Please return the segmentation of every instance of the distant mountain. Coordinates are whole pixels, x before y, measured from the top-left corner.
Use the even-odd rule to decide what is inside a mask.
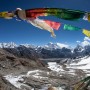
[[[73,52],[73,56],[76,57],[83,57],[89,55],[90,55],[90,45],[87,45],[83,47],[84,46],[78,45],[74,48]]]
[[[12,48],[4,48],[4,50],[8,51],[10,53],[14,54],[14,55],[19,57],[32,59],[35,60],[38,58],[38,54],[36,53],[35,49],[30,47],[28,48],[23,45],[19,45],[18,47]]]
[[[51,42],[45,45],[41,46],[36,46],[28,44],[26,44],[16,45],[16,44],[12,42],[10,43],[0,43],[0,48],[4,48],[3,49],[8,51],[9,53],[13,53],[15,55],[19,57],[30,58],[34,59],[41,58],[72,58],[83,57],[87,55],[90,55],[90,45],[87,45],[83,46],[79,44],[80,45],[78,45],[74,48],[72,48],[68,45],[60,43],[51,43]]]
[[[48,42],[48,44],[37,48],[37,52],[40,58],[61,58],[70,57],[72,53],[71,51],[72,49],[71,50],[70,46],[64,44],[58,43],[54,44],[50,42],[49,44]]]
[[[14,48],[18,46],[13,42],[9,42],[11,43],[0,43],[0,48]]]
[[[58,43],[54,43],[56,44],[49,42],[51,43],[49,43],[46,45],[42,46],[42,48],[50,50],[55,49],[59,49],[66,48],[70,48],[70,46],[65,44]]]

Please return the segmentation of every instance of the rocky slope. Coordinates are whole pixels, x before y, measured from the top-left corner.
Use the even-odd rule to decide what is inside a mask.
[[[33,60],[32,56],[33,57],[32,55],[30,58],[20,57],[18,57],[6,51],[7,50],[0,49],[0,90],[20,90],[15,87],[2,76],[5,76],[12,73],[14,74],[18,74],[23,73],[36,68],[43,68],[44,66],[44,65],[36,56]]]

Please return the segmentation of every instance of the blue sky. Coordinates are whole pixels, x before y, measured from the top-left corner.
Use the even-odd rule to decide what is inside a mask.
[[[47,43],[50,42],[57,43],[55,42],[66,43],[74,46],[76,43],[76,41],[83,41],[84,37],[86,37],[82,34],[82,30],[80,31],[65,31],[63,30],[63,26],[62,24],[58,31],[55,31],[56,37],[57,38],[54,38],[50,37],[50,33],[44,30],[39,29],[26,22],[22,21],[16,21],[15,19],[9,20],[1,19],[0,17],[0,42],[15,42],[17,44],[30,43],[28,44],[42,45]],[[0,3],[0,11],[11,11],[16,9],[17,8],[27,9],[36,8],[42,8],[46,7],[53,8],[60,8],[73,9],[77,10],[88,11],[90,12],[90,0],[11,0],[9,1],[5,0],[1,0]],[[79,27],[84,28],[90,30],[90,22],[82,20],[76,21],[69,21],[63,20],[52,16],[48,16],[46,17],[41,17],[41,18],[50,20],[63,23],[69,24]]]

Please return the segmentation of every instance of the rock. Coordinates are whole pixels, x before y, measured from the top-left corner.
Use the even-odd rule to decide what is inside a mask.
[[[57,88],[52,86],[51,86],[47,89],[50,90],[57,90]]]

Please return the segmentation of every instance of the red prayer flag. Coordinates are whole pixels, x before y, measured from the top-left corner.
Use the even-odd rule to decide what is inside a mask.
[[[25,10],[26,14],[26,17],[29,18],[36,18],[40,16],[46,16],[45,11],[44,13],[45,9],[41,8],[43,9],[37,9],[39,10],[35,9]]]
[[[53,28],[53,29],[58,30],[61,24],[58,22],[56,22],[48,20],[44,20],[47,24]]]

